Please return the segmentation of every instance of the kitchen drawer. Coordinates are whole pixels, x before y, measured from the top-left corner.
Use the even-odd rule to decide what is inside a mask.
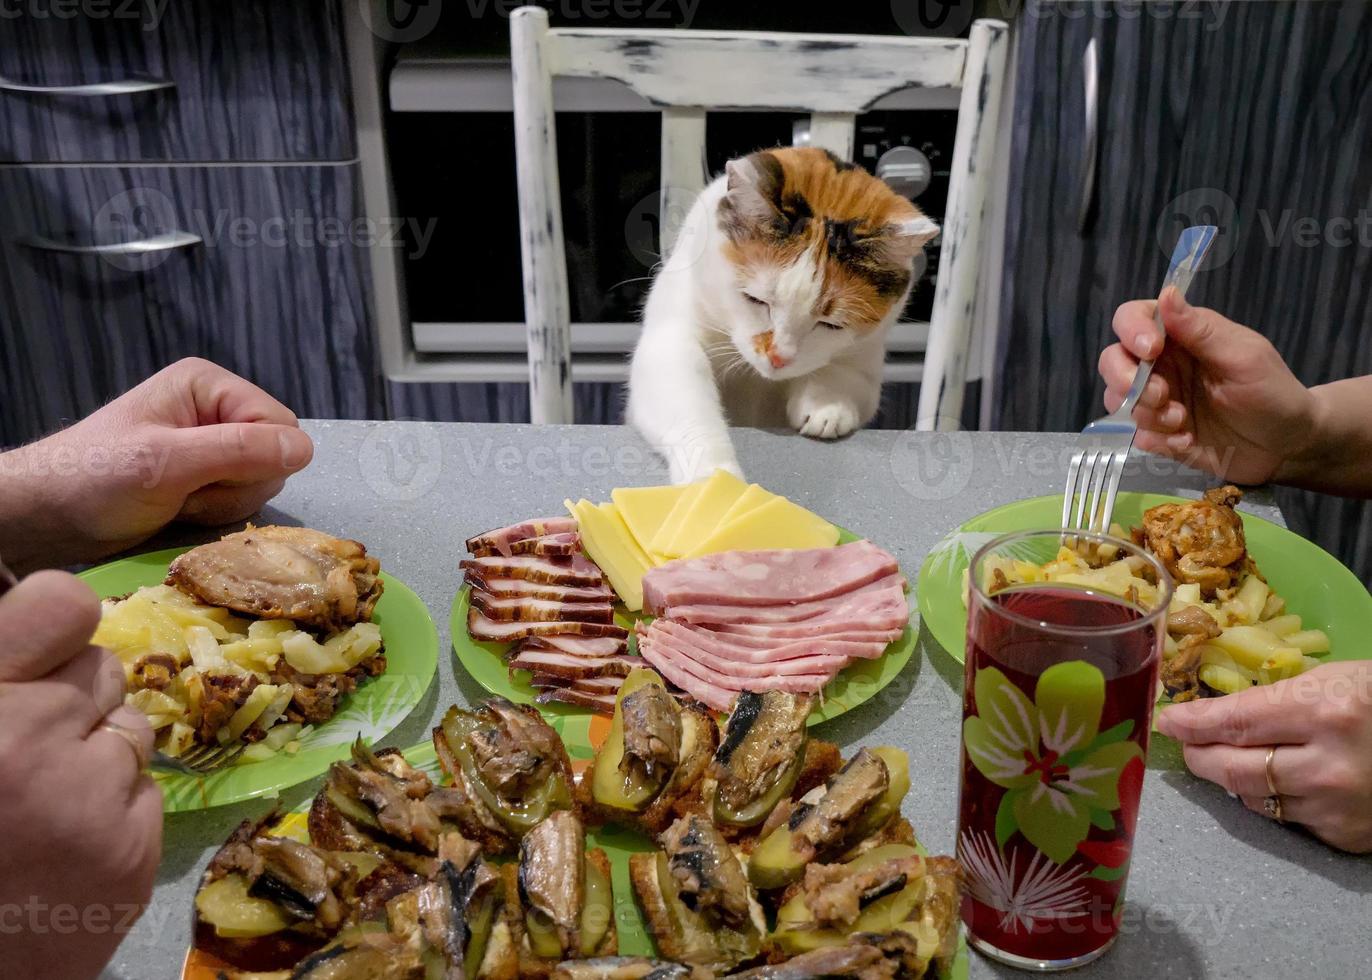
[[[0,162],[266,161],[351,159],[355,154],[340,8],[337,0],[112,0],[102,5],[18,4],[8,15],[0,10]],[[158,85],[168,86],[121,94],[107,94],[109,87]]]
[[[360,214],[357,165],[212,167],[0,167],[0,445],[13,445],[80,417],[179,357],[201,355],[253,380],[305,417],[379,417],[385,407],[368,313],[370,284],[365,225],[353,221]],[[141,255],[76,251],[133,241],[167,246]]]

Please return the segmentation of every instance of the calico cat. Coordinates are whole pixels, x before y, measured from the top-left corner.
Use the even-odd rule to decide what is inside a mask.
[[[818,148],[777,148],[732,161],[695,201],[650,291],[630,372],[627,418],[668,461],[673,482],[687,482],[722,468],[742,476],[727,426],[790,427],[807,436],[832,440],[869,422],[878,409],[886,333],[903,309],[912,284],[913,258],[939,230],[917,207],[861,168]]]

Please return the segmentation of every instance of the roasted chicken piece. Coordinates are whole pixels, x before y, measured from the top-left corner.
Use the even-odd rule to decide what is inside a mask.
[[[256,617],[288,620],[321,630],[335,631],[369,619],[384,586],[379,578],[379,561],[367,555],[365,547],[356,541],[335,538],[313,529],[279,526],[249,527],[187,552],[172,561],[166,582],[204,602]]]
[[[1242,520],[1234,508],[1243,496],[1240,490],[1230,485],[1205,491],[1202,499],[1182,504],[1162,504],[1144,512],[1142,527],[1134,529],[1135,541],[1158,557],[1177,583],[1196,583],[1205,597],[1213,597],[1216,591],[1233,587],[1247,567],[1247,554]]]

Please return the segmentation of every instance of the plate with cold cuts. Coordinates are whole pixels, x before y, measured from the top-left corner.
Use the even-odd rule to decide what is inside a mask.
[[[605,728],[620,681],[633,666],[648,664],[675,687],[719,712],[727,712],[740,690],[784,690],[817,694],[811,724],[831,719],[872,698],[895,679],[913,654],[912,597],[894,556],[782,497],[719,472],[695,485],[616,489],[607,503],[565,501],[570,516],[530,520],[475,536],[466,542],[472,556],[462,561],[465,580],[452,605],[454,652],[468,673],[490,692],[541,706],[565,739],[595,744]]]

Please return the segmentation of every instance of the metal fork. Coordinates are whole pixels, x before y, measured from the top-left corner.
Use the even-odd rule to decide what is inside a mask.
[[[149,768],[175,772],[198,777],[234,762],[246,748],[246,744],[240,741],[228,745],[198,746],[179,757],[170,756],[161,751],[154,751],[149,760]],[[0,597],[18,584],[18,579],[0,559]]]
[[[1066,529],[1106,532],[1109,527],[1121,478],[1137,432],[1132,413],[1153,370],[1153,361],[1142,361],[1123,403],[1112,413],[1092,422],[1083,429],[1070,461],[1064,494],[1061,526]],[[1170,260],[1168,271],[1158,295],[1173,285],[1184,296],[1195,273],[1203,261],[1218,232],[1216,226],[1191,226],[1182,231]],[[1159,334],[1166,338],[1160,311],[1155,311],[1154,321]]]
[[[189,750],[178,757],[170,756],[160,751],[154,752],[149,762],[150,768],[176,772],[194,776],[200,776],[234,763],[246,748],[246,744],[240,741],[226,745],[201,745]]]

